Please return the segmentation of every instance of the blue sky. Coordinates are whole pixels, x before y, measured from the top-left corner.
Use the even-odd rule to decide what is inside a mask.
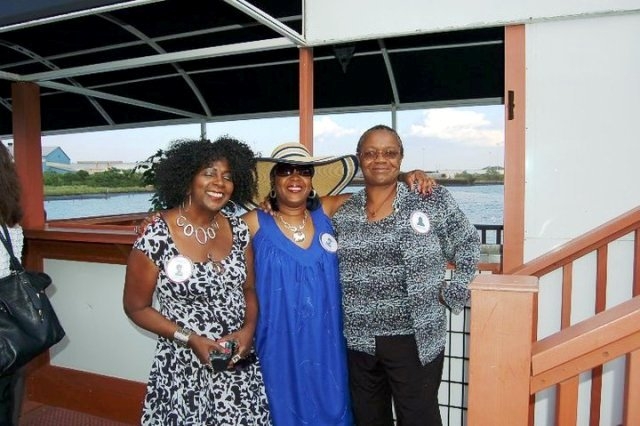
[[[397,127],[405,147],[403,170],[419,169],[428,170],[472,170],[490,166],[503,166],[504,138],[504,106],[499,105],[404,111],[398,113]],[[60,146],[70,157],[72,162],[102,160],[132,162],[141,161],[153,154],[160,148],[166,148],[172,140],[183,138],[198,138],[200,133],[200,126],[197,124],[50,136],[43,136],[42,146]],[[353,154],[359,135],[375,124],[391,124],[391,113],[359,113],[316,116],[314,120],[314,154]],[[210,140],[227,133],[246,142],[256,151],[267,157],[273,148],[281,143],[298,141],[298,117],[238,121],[207,124],[207,135]]]

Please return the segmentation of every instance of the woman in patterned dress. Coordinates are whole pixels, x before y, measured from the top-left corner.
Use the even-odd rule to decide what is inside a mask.
[[[254,286],[253,255],[247,225],[240,219],[222,210],[230,199],[243,202],[251,198],[256,188],[254,154],[247,145],[226,136],[213,142],[196,140],[173,143],[156,169],[156,189],[158,198],[167,208],[150,223],[135,243],[128,261],[123,300],[125,312],[135,324],[159,336],[150,374],[142,414],[142,425],[166,426],[267,425],[271,423],[260,366],[255,358],[249,363],[258,309]],[[217,353],[231,358],[222,368],[212,368],[210,356]],[[227,350],[226,342],[235,342],[235,352]],[[154,292],[158,302],[157,310],[153,302]]]

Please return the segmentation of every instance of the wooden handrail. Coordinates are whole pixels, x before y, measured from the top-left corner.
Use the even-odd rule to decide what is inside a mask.
[[[531,382],[531,394],[575,376],[594,367],[640,348],[640,297],[636,297],[534,343],[532,347],[531,369],[532,373]]]
[[[545,254],[523,265],[504,272],[505,274],[542,276],[575,260],[596,249],[640,228],[640,205],[634,209],[615,218],[607,222],[603,225],[577,238],[572,240]]]

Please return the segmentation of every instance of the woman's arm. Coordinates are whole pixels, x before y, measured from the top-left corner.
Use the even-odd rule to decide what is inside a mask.
[[[350,198],[352,194],[348,193],[342,193],[344,194],[333,195],[329,195],[321,197],[320,198],[321,205],[325,214],[330,218],[332,218],[339,208]]]
[[[126,271],[123,299],[123,304],[125,313],[135,324],[144,329],[161,336],[171,339],[178,326],[160,314],[157,310],[152,307],[152,301],[159,272],[158,267],[142,251],[133,248],[129,256]]]
[[[123,305],[126,315],[137,325],[146,330],[171,340],[182,327],[165,317],[152,306],[153,297],[159,272],[158,267],[141,251],[133,248],[128,259],[123,297]],[[187,347],[190,347],[204,365],[210,365],[209,354],[212,350],[225,350],[221,345],[210,339],[195,334],[185,335]]]
[[[247,274],[247,278],[243,286],[246,308],[244,322],[241,329],[224,337],[221,341],[234,340],[238,343],[235,353],[243,357],[250,352],[253,345],[253,338],[256,327],[258,315],[258,302],[255,290],[254,256],[251,242],[250,241],[245,251]]]

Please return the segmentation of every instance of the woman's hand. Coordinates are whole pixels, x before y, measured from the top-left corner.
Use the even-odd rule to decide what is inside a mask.
[[[271,203],[268,197],[268,195],[257,207],[266,213],[270,214],[271,216],[275,216],[275,212],[273,211]]]
[[[436,181],[431,177],[421,170],[413,170],[409,172],[403,173],[398,178],[406,184],[411,187],[412,190],[424,196],[430,195],[432,191],[434,186],[437,185]]]
[[[235,358],[232,357],[228,367],[231,368],[238,361],[248,355],[251,351],[252,347],[253,335],[253,331],[243,327],[237,331],[226,336],[219,340],[218,342],[231,341],[235,341],[236,345],[234,353]]]
[[[194,333],[189,336],[188,345],[203,365],[207,366],[211,366],[210,353],[214,351],[223,352],[229,351],[222,345],[220,340],[216,341],[203,336],[198,335]]]
[[[156,212],[151,215],[147,216],[141,221],[139,225],[135,226],[134,229],[138,237],[142,235],[143,234],[145,229],[149,224],[153,223],[156,219],[161,217],[160,212]]]

